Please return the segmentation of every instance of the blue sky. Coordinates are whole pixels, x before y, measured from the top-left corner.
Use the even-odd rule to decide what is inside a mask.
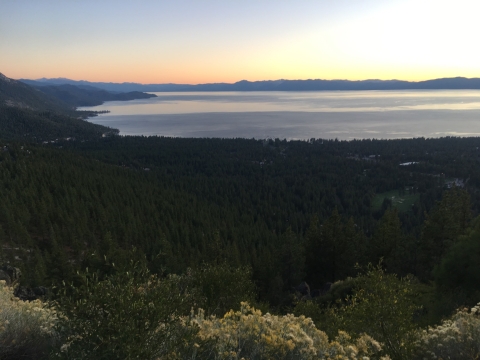
[[[81,0],[59,1],[0,0],[0,72],[12,78],[66,77],[78,80],[153,83],[187,83],[232,82],[243,80],[306,79],[310,78],[359,80],[368,78],[417,80],[455,76],[480,77],[480,52],[477,45],[479,2],[470,0],[445,1],[412,0],[268,1],[163,1]]]

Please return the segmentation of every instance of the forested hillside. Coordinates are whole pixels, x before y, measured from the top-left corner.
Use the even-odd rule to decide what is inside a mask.
[[[21,139],[25,141],[34,142],[54,141],[58,138],[74,137],[80,140],[91,139],[100,137],[104,134],[115,134],[119,131],[84,121],[87,116],[92,116],[96,112],[76,111],[75,107],[53,96],[50,96],[23,83],[6,77],[0,73],[0,139]]]
[[[101,256],[129,250],[134,245],[152,259],[151,266],[157,270],[163,267],[170,273],[181,273],[187,268],[217,259],[224,259],[234,266],[250,265],[263,298],[269,301],[286,295],[305,278],[315,287],[355,275],[354,264],[376,263],[383,257],[390,270],[400,275],[415,274],[425,280],[431,279],[431,272],[443,254],[427,266],[422,258],[431,255],[426,248],[425,214],[435,209],[435,202],[442,199],[442,193],[455,194],[453,202],[467,194],[463,188],[446,189],[455,179],[468,189],[473,205],[461,199],[464,213],[477,209],[478,158],[477,139],[456,139],[336,142],[319,140],[303,142],[209,139],[190,139],[115,137],[98,141],[58,143],[48,147],[4,143],[1,166],[3,192],[0,205],[4,241],[11,247],[20,247],[20,258],[33,260],[32,253],[42,254],[34,260],[45,263],[44,270],[39,270],[37,283],[53,279],[49,271],[67,274],[80,265],[85,253],[95,251]],[[54,251],[65,254],[65,269],[60,270],[48,265]],[[455,214],[449,210],[444,216],[455,218]],[[444,221],[436,220],[438,226],[447,226]],[[285,261],[291,261],[292,268],[287,270]],[[21,261],[20,266],[38,266]],[[329,225],[335,235],[326,234]],[[467,224],[465,219],[460,228],[464,231]],[[408,159],[416,164],[403,165]],[[295,253],[297,258],[285,259]]]
[[[0,80],[0,189],[0,238],[1,278],[20,281],[16,294],[28,300],[36,297],[31,288],[43,295],[45,285],[66,314],[81,321],[65,325],[68,330],[89,333],[83,325],[96,301],[102,306],[111,301],[96,293],[105,286],[113,286],[121,301],[131,296],[129,284],[142,284],[150,273],[160,282],[147,295],[156,294],[156,307],[167,317],[174,311],[185,315],[188,307],[201,307],[209,315],[223,316],[230,308],[238,309],[242,300],[278,314],[290,312],[311,317],[334,340],[338,329],[358,334],[367,331],[387,347],[382,352],[394,358],[408,358],[414,353],[414,340],[407,337],[419,327],[437,323],[460,306],[472,306],[480,300],[478,284],[478,212],[480,205],[479,138],[341,141],[316,139],[304,141],[237,139],[187,139],[155,137],[103,137],[117,132],[79,119],[84,115],[57,98],[51,97],[4,76]],[[395,301],[392,305],[409,314],[411,322],[386,335],[351,305]],[[172,300],[185,307],[172,310],[158,299],[178,293],[182,300]],[[101,297],[86,301],[83,316],[76,307],[89,294]],[[84,92],[75,90],[74,101],[93,101]],[[120,327],[124,333],[124,321],[136,321],[145,315],[124,315]],[[194,322],[205,330],[209,326],[199,314]],[[393,317],[388,321],[396,329],[404,320]],[[244,304],[241,311],[248,314],[250,308]]]
[[[22,286],[56,288],[64,283],[80,286],[114,286],[116,293],[134,297],[126,284],[139,282],[148,271],[182,292],[186,307],[202,307],[207,313],[221,316],[231,308],[238,309],[242,300],[278,314],[294,311],[298,315],[308,315],[333,339],[338,328],[361,334],[372,327],[369,318],[362,318],[359,308],[349,308],[351,300],[366,302],[365,294],[372,294],[372,302],[396,298],[390,292],[406,294],[394,306],[403,306],[400,311],[411,312],[411,324],[391,334],[401,343],[414,328],[437,323],[460,306],[472,306],[479,301],[478,274],[478,212],[480,201],[479,138],[460,138],[342,141],[314,139],[307,141],[228,139],[179,139],[156,137],[112,137],[82,141],[62,140],[44,145],[14,141],[2,141],[0,145],[0,256],[4,262],[22,270]],[[54,290],[52,294],[58,301],[77,296],[66,288],[63,296]],[[412,349],[400,349],[402,354],[391,358],[409,358]],[[375,338],[384,343],[387,339],[371,330]],[[139,266],[141,272],[124,272]],[[347,320],[342,311],[353,311]],[[389,320],[395,325],[401,319],[397,317]],[[210,326],[197,317],[196,323]]]
[[[40,82],[34,81],[22,81],[34,87],[43,93],[60,100],[66,104],[74,107],[87,106],[93,106],[100,105],[106,101],[122,101],[138,99],[145,99],[157,96],[153,94],[149,94],[137,91],[114,93],[90,86],[76,86],[68,84],[56,85],[50,85],[48,86]]]
[[[4,106],[6,105],[21,108],[35,109],[41,111],[53,111],[62,112],[75,110],[74,108],[53,98],[48,96],[33,88],[19,81],[7,77],[0,73],[0,103]]]

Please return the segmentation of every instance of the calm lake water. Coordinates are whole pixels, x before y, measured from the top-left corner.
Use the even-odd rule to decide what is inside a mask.
[[[355,139],[373,138],[382,139],[454,136],[480,136],[480,90],[421,90],[417,91],[354,91],[320,92],[221,92],[155,93],[158,97],[154,98],[122,102],[118,101],[107,102],[100,106],[80,108],[86,110],[109,110],[110,113],[90,118],[90,122],[119,129],[121,135],[154,135],[180,137],[262,138],[299,139],[322,138]]]

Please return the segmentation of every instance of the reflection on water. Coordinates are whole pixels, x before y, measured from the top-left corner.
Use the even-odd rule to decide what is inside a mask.
[[[425,90],[421,91],[295,92],[249,92],[177,93],[157,93],[157,98],[120,102],[108,102],[100,106],[85,109],[111,111],[88,121],[120,129],[121,135],[156,135],[186,137],[226,137],[307,139],[312,138],[337,138],[341,139],[461,136],[480,136],[480,91],[474,90],[440,91]]]

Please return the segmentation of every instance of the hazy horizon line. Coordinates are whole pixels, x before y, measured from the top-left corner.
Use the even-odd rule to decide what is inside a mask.
[[[189,85],[193,86],[198,85],[224,84],[231,85],[243,82],[255,83],[258,82],[272,82],[295,81],[328,81],[365,82],[370,81],[387,82],[391,82],[395,81],[399,82],[418,83],[435,80],[452,79],[464,79],[469,80],[480,79],[480,77],[452,76],[454,77],[445,77],[431,78],[420,80],[405,80],[397,78],[385,79],[374,78],[354,80],[342,78],[328,79],[323,78],[289,79],[285,78],[277,79],[249,80],[243,79],[233,82],[211,82],[189,83],[165,82],[153,82],[147,83],[127,81],[120,82],[110,81],[97,81],[81,79],[80,80],[64,77],[47,78],[45,77],[34,79],[20,78],[15,80],[30,80],[37,81],[60,80],[66,80],[80,82],[116,84],[127,84],[150,85]]]

